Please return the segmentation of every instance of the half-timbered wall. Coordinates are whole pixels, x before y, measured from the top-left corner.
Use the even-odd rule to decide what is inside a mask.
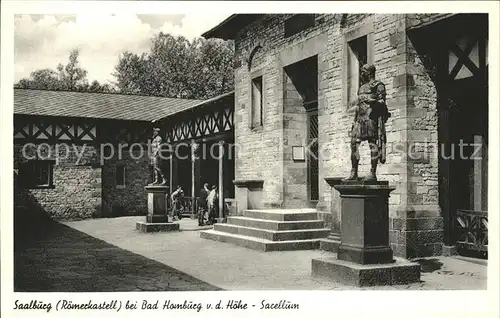
[[[56,219],[72,219],[128,215],[141,215],[147,212],[147,204],[144,188],[150,177],[150,168],[148,156],[148,141],[151,137],[151,124],[147,122],[131,122],[123,121],[42,117],[21,115],[14,118],[14,168],[19,173],[23,168],[23,163],[36,159],[55,160],[50,172],[54,183],[49,187],[27,187],[22,183],[17,182],[15,206],[21,211],[31,210],[45,213]],[[125,167],[125,186],[117,184],[117,166]],[[134,145],[134,143],[142,145],[142,150]]]
[[[44,117],[19,115],[14,119],[14,143],[55,143],[59,142],[68,143],[119,143],[124,144],[143,143],[147,143],[151,136],[151,124],[147,122],[124,121],[88,119]]]
[[[211,149],[220,141],[224,142],[226,151],[224,155],[222,181],[224,196],[234,197],[234,186],[233,182],[235,165],[233,151],[229,156],[229,149],[234,142],[234,98],[230,93],[226,95],[190,110],[178,113],[163,119],[156,123],[162,130],[162,135],[173,151],[173,157],[168,163],[169,167],[170,185],[174,188],[178,185],[182,186],[186,195],[196,197],[204,182],[208,182],[211,186],[219,184],[219,168],[218,159],[210,157]],[[192,154],[193,149],[197,149],[195,157]]]
[[[196,112],[188,111],[168,118],[163,121],[163,126],[165,130],[166,141],[170,143],[175,143],[192,139],[201,139],[205,137],[210,137],[218,135],[223,135],[234,130],[233,121],[234,105],[230,104],[226,102],[215,106],[196,109]]]

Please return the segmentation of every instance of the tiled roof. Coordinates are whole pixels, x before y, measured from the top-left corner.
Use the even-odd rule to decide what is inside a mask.
[[[113,119],[126,120],[149,121],[166,117],[185,110],[190,109],[199,104],[203,100],[195,100],[145,96],[103,93],[72,92],[64,91],[32,90],[28,89],[14,89],[14,114],[50,116]]]

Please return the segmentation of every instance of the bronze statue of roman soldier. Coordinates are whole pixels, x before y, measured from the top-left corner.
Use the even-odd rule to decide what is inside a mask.
[[[153,167],[154,171],[154,182],[148,185],[156,185],[163,186],[167,184],[167,179],[166,179],[161,166],[162,162],[161,149],[162,143],[162,139],[159,134],[160,128],[153,128],[153,139],[151,145],[152,154],[151,157],[151,163]],[[162,183],[159,182],[159,177],[161,177]]]
[[[385,125],[386,121],[391,115],[388,111],[386,103],[386,94],[385,85],[381,82],[375,79],[375,72],[376,70],[374,65],[365,65],[361,67],[360,78],[362,84],[358,91],[358,98],[354,101],[351,109],[355,114],[351,132],[351,160],[352,166],[351,175],[345,180],[358,180],[358,167],[360,158],[359,151],[360,144],[364,141],[368,141],[371,154],[371,167],[370,174],[363,179],[367,181],[376,181],[376,171],[378,162],[385,163],[385,146],[386,142]]]

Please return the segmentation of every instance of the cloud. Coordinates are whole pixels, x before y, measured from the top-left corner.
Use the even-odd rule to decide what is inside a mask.
[[[31,72],[37,69],[46,68],[55,69],[58,63],[66,63],[71,49],[80,48],[80,65],[87,70],[89,82],[96,79],[102,82],[113,81],[115,77],[111,75],[118,60],[119,54],[125,51],[137,53],[145,52],[149,49],[150,41],[153,35],[161,31],[177,36],[181,35],[191,40],[197,37],[226,18],[228,14],[212,15],[199,14],[171,15],[102,14],[96,12],[89,15],[19,15],[15,16],[15,82],[22,78],[28,77]]]

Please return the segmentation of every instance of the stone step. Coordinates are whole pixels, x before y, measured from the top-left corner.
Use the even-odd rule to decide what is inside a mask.
[[[283,221],[293,221],[314,220],[318,220],[318,215],[316,209],[280,209],[262,210],[245,210],[243,214],[244,217],[258,219],[266,220]]]
[[[258,219],[245,217],[235,216],[231,217],[231,216],[227,218],[227,224],[237,225],[247,227],[276,231],[298,230],[305,229],[319,229],[324,228],[324,221],[320,220],[313,220],[291,221],[281,221]]]
[[[275,242],[263,239],[218,231],[214,230],[209,230],[200,232],[200,237],[206,239],[227,243],[256,250],[267,252],[274,251],[301,250],[317,249],[319,245],[319,241],[316,239],[303,240],[285,241],[277,241]]]
[[[340,241],[328,239],[329,238],[325,238],[320,240],[320,247],[318,247],[322,250],[334,253],[337,253],[338,249],[339,244],[340,246]]]
[[[231,224],[225,224],[214,224],[214,230],[216,231],[240,235],[254,237],[271,241],[290,241],[295,240],[318,239],[327,237],[332,230],[323,228],[317,229],[309,229],[286,231],[275,231],[256,228],[247,227]]]

